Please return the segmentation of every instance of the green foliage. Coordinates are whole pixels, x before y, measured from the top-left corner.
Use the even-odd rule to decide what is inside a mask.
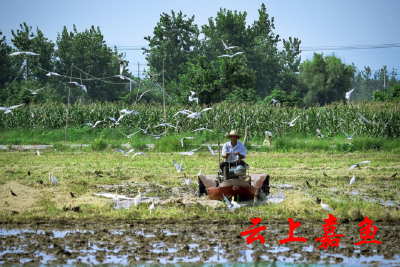
[[[12,48],[6,43],[6,36],[1,37],[2,33],[1,29],[0,31],[0,87],[7,82],[11,83],[17,74],[19,70],[20,65],[16,64],[15,59],[15,58],[8,55],[12,52]]]
[[[100,138],[99,139],[95,139],[92,143],[91,146],[92,150],[97,151],[105,150],[107,148],[108,144],[104,139]]]
[[[272,99],[274,99],[278,101],[281,105],[293,107],[301,104],[301,99],[297,96],[297,92],[295,91],[294,91],[289,95],[278,86],[276,86],[273,91],[272,91],[270,96],[266,96],[263,101],[264,106],[265,105],[269,105],[270,104]]]
[[[374,91],[374,100],[377,101],[400,101],[400,84],[396,85],[394,85],[394,86],[386,90],[382,91]]]
[[[170,15],[166,13],[162,13],[159,21],[153,32],[154,36],[148,36],[143,38],[149,42],[150,49],[143,48],[147,60],[152,70],[157,73],[161,72],[164,64],[166,78],[171,81],[176,80],[181,72],[179,66],[183,63],[187,62],[188,58],[195,55],[200,43],[198,39],[199,33],[198,25],[194,24],[194,16],[187,19],[185,15],[181,11],[177,14],[172,10]]]

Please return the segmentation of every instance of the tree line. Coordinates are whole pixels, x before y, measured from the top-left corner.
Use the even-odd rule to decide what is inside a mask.
[[[84,83],[88,90],[88,94],[83,94],[79,87],[71,87],[71,101],[81,101],[85,103],[95,101],[122,101],[131,104],[137,97],[137,87],[142,91],[151,90],[142,98],[147,101],[162,102],[162,78],[164,73],[168,103],[186,104],[191,91],[196,92],[201,104],[211,104],[225,101],[230,102],[270,103],[272,98],[287,106],[304,106],[323,105],[338,101],[345,101],[345,93],[354,88],[350,101],[386,100],[396,98],[398,82],[396,70],[389,71],[386,66],[374,72],[368,66],[359,72],[353,64],[347,64],[334,54],[330,55],[315,53],[312,59],[301,62],[301,40],[297,37],[282,39],[275,31],[274,18],[270,17],[263,3],[258,11],[258,19],[251,24],[246,25],[247,13],[229,10],[221,8],[215,17],[210,17],[207,24],[199,26],[195,23],[195,16],[189,17],[181,12],[162,13],[151,35],[143,37],[148,43],[148,48],[142,48],[151,70],[141,79],[133,77],[125,67],[123,74],[136,82],[131,93],[129,83],[113,76],[119,73],[119,63],[116,56],[123,58],[123,54],[118,52],[117,48],[108,47],[99,27],[92,27],[81,32],[74,25],[71,32],[65,27],[58,35],[55,44],[46,38],[37,26],[35,30],[24,22],[17,31],[12,31],[12,47],[7,44],[0,30],[0,99],[3,104],[8,104],[50,101],[66,102],[69,78],[63,78],[46,75],[46,71],[53,71],[65,76],[72,76],[76,82]],[[23,56],[9,57],[12,51],[32,51],[41,55],[29,57],[28,68],[30,72],[25,72],[27,62]],[[28,89],[35,89],[45,87],[39,94],[33,96]],[[228,46],[238,46],[229,50],[225,49],[223,42]],[[233,57],[219,57],[226,54]],[[233,56],[237,52],[244,53]]]

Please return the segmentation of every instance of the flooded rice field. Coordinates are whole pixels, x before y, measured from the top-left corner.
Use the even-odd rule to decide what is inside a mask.
[[[381,241],[381,244],[370,244],[354,245],[360,238],[358,223],[339,224],[335,232],[342,235],[339,247],[319,249],[320,243],[314,240],[323,235],[321,224],[303,222],[294,232],[295,237],[306,237],[306,242],[292,242],[281,245],[279,241],[288,237],[289,223],[274,221],[264,221],[259,224],[267,227],[259,233],[266,239],[264,244],[257,240],[248,245],[241,233],[253,225],[250,221],[233,223],[223,220],[208,220],[199,218],[191,221],[154,219],[128,222],[99,222],[93,221],[81,222],[76,225],[70,221],[63,224],[54,224],[43,222],[27,225],[0,225],[0,264],[20,265],[25,264],[121,264],[125,265],[199,263],[245,263],[266,262],[287,263],[366,265],[383,265],[400,266],[400,226],[374,222],[378,229],[374,239]]]

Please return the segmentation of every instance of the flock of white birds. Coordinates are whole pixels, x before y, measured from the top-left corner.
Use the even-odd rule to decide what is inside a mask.
[[[201,114],[213,108],[206,108],[198,112],[183,110],[179,111],[173,116],[175,117],[181,114],[185,115],[189,118],[196,119],[202,119]],[[120,111],[121,116],[117,119],[113,117],[107,117],[109,120],[114,122],[114,126],[118,126],[124,117],[131,114],[136,115],[140,113],[134,110],[124,109]],[[119,74],[114,76],[123,80],[127,80],[136,83],[128,77],[122,75],[126,62],[117,56],[116,56],[119,63]],[[157,135],[148,133],[148,128],[144,129],[138,128],[141,130],[127,135],[121,132],[121,134],[125,135],[128,139],[137,133],[141,131],[145,134],[152,135],[155,139],[159,139],[164,133]],[[238,203],[234,201],[234,197],[230,202],[224,195],[224,199],[229,209],[231,210],[241,207]],[[13,109],[20,107],[25,104],[20,104],[8,107],[0,107],[0,110],[5,110],[5,114],[11,113]],[[11,53],[10,56],[14,56],[23,54],[25,57],[30,56],[37,56],[37,53],[20,51],[20,52]],[[178,174],[183,171],[183,159],[180,165],[174,159],[173,162]],[[195,96],[197,92],[190,91],[189,101],[199,103],[199,98]],[[245,52],[237,52],[233,54],[225,54],[218,57],[222,58],[232,58]],[[191,156],[203,146],[186,152],[178,152],[182,155]],[[141,193],[139,188],[138,194],[134,199],[135,206],[138,206],[141,201]],[[177,128],[169,123],[160,123],[152,128],[165,127]],[[56,185],[58,184],[58,180],[54,175],[49,173],[49,181]],[[77,86],[87,93],[87,89],[85,85],[75,82],[68,82]],[[125,156],[127,156],[135,151],[135,147],[126,152],[122,149],[117,149]],[[221,38],[225,51],[230,51],[239,46],[227,46]],[[94,124],[89,122],[85,124],[94,128],[100,123],[106,122],[104,120],[98,120]],[[349,170],[359,167],[360,164],[370,163],[370,161],[362,161],[351,166]],[[284,123],[291,127],[295,126],[296,120],[301,116],[298,116],[291,121]],[[376,124],[368,120],[358,112],[357,113],[365,124],[367,123]],[[322,198],[321,201],[321,207],[326,210],[333,211],[327,204],[322,203]],[[185,137],[180,140],[182,147],[184,146],[184,141],[190,139],[194,139],[194,137]],[[134,158],[139,155],[149,157],[143,152],[137,152],[130,158]],[[276,99],[271,99],[271,103],[276,106],[280,106],[280,103]],[[350,102],[350,96],[354,89],[346,93],[345,98]],[[53,72],[48,72],[46,76],[63,76],[54,72]],[[32,95],[36,95],[39,91],[45,89],[43,88],[34,90],[30,90]],[[208,142],[207,146],[212,156],[216,154],[215,153]],[[189,188],[192,180],[188,178],[183,180]],[[202,131],[213,131],[202,127],[193,131],[193,132]],[[319,129],[316,129],[318,138],[322,138],[324,137]],[[154,197],[149,208],[151,213],[154,209]],[[353,185],[356,179],[355,174],[353,174],[353,177],[350,181],[350,186]],[[342,130],[349,140],[353,139],[353,134],[349,135]],[[149,90],[142,93],[138,100],[139,101],[143,95],[152,90]],[[122,197],[116,193],[114,197],[116,200]],[[266,130],[266,134],[271,137],[272,133]],[[159,75],[159,74],[150,75],[150,77]],[[40,156],[39,150],[37,150],[37,155]],[[124,196],[123,197],[128,199],[130,199]],[[308,186],[308,181],[306,181]],[[11,191],[13,195],[15,194]],[[73,195],[71,191],[71,196]]]

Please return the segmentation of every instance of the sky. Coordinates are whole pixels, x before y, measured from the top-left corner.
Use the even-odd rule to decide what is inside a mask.
[[[55,42],[58,34],[65,25],[70,32],[74,24],[80,32],[93,26],[99,27],[108,45],[117,45],[119,51],[124,52],[129,63],[128,69],[137,77],[138,63],[141,73],[146,67],[147,62],[141,50],[122,50],[123,46],[135,46],[142,47],[149,44],[143,37],[151,35],[163,12],[170,14],[172,9],[176,12],[181,11],[189,17],[195,16],[194,22],[200,27],[208,22],[208,18],[215,17],[220,8],[247,12],[247,24],[251,25],[258,17],[258,10],[264,2],[269,15],[275,19],[275,34],[279,35],[282,40],[297,36],[301,41],[300,49],[308,47],[366,45],[399,44],[394,48],[325,51],[318,50],[314,52],[330,55],[333,53],[347,64],[354,63],[358,70],[363,70],[365,66],[369,66],[373,71],[382,68],[385,64],[389,70],[396,69],[400,71],[400,0],[384,0],[380,1],[362,0],[273,0],[263,1],[253,0],[249,1],[237,0],[222,1],[216,0],[204,0],[200,1],[190,0],[161,1],[157,0],[125,0],[121,1],[99,0],[65,0],[61,1],[49,0],[0,0],[1,7],[0,14],[0,29],[8,40],[12,40],[11,29],[19,30],[19,24],[26,22],[29,26],[38,27],[47,38]],[[302,61],[312,58],[314,51],[304,51],[301,54]],[[396,77],[400,79],[400,74]]]

